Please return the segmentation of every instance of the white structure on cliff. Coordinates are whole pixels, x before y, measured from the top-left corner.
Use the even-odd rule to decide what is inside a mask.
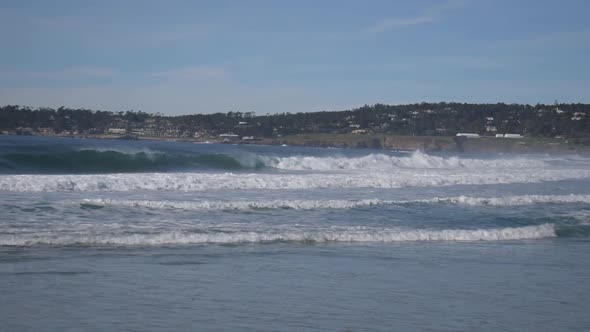
[[[475,138],[479,138],[480,136],[479,134],[473,133],[457,133],[456,136],[460,137]]]

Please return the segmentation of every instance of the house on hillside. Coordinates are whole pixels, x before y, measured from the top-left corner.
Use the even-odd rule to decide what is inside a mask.
[[[222,141],[224,143],[231,143],[236,142],[239,140],[239,136],[235,134],[231,133],[226,133],[228,134],[220,134],[219,137]]]
[[[456,136],[458,137],[475,138],[479,138],[480,136],[479,134],[473,133],[457,133]]]
[[[524,137],[520,134],[517,134],[507,133],[508,134],[504,134],[504,138],[521,138]]]

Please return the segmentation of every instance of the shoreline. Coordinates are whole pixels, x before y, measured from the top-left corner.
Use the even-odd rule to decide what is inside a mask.
[[[152,141],[206,143],[217,144],[264,145],[279,145],[324,148],[364,149],[362,148],[408,151],[420,150],[427,152],[490,153],[537,153],[560,154],[575,154],[590,155],[590,146],[572,144],[573,139],[559,138],[546,138],[542,137],[536,138],[527,137],[517,138],[500,138],[484,136],[476,138],[459,138],[455,136],[411,136],[376,134],[365,134],[361,135],[349,134],[300,134],[274,138],[263,138],[255,140],[224,142],[218,138],[187,138],[138,136],[129,140],[145,140]],[[92,135],[50,135],[36,133],[28,136],[73,138],[84,139],[108,139],[123,140],[128,139],[119,135],[98,134]],[[2,134],[1,136],[18,136],[20,135]]]

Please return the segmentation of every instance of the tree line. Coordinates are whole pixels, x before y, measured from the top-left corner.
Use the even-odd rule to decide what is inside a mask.
[[[101,134],[112,128],[122,128],[129,132],[148,128],[154,132],[172,132],[179,136],[192,136],[196,133],[213,136],[225,133],[233,133],[244,136],[271,137],[305,133],[376,133],[425,136],[447,136],[462,132],[470,132],[488,136],[497,133],[516,133],[533,137],[590,137],[590,104],[568,104],[536,105],[499,103],[495,104],[442,103],[421,103],[402,105],[392,105],[376,104],[343,111],[296,113],[281,113],[257,115],[253,112],[236,112],[171,116],[134,111],[118,112],[60,107],[56,109],[44,107],[36,108],[14,105],[0,106],[0,131],[15,132],[19,131],[64,133]]]

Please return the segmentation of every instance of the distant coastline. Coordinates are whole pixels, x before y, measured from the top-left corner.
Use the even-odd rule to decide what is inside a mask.
[[[485,136],[474,138],[459,138],[455,136],[413,136],[378,134],[327,134],[308,134],[290,135],[278,138],[265,138],[244,141],[240,140],[229,143],[243,145],[279,145],[326,148],[373,149],[381,149],[407,151],[421,150],[427,152],[503,153],[534,153],[567,154],[576,153],[590,156],[590,147],[577,144],[571,139],[561,138],[533,138],[529,137],[513,138],[500,138]],[[217,144],[228,143],[219,138],[212,137],[208,138],[172,138],[143,136],[139,137],[133,137],[118,135],[99,134],[89,135],[62,135],[35,133],[26,136],[55,137],[89,139],[131,139],[156,141],[206,143]],[[11,136],[4,133],[2,136]]]
[[[366,105],[356,109],[330,112],[284,113],[257,115],[253,112],[235,112],[170,116],[158,113],[150,114],[139,111],[116,112],[60,107],[56,109],[48,108],[36,108],[14,105],[0,106],[0,134],[29,135],[107,139],[130,139],[245,144],[283,145],[321,147],[467,152],[500,153],[587,153],[590,149],[590,104],[557,104],[552,105],[504,104],[474,104],[441,102],[400,105]]]

